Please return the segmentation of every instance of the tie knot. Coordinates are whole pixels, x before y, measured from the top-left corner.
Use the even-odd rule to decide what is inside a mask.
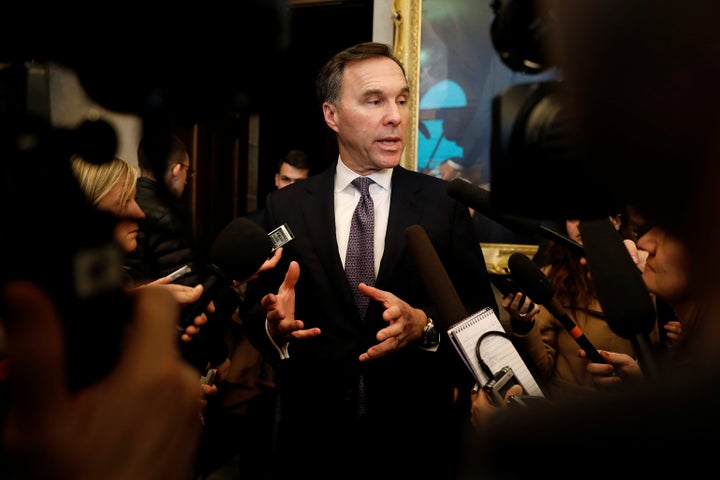
[[[360,191],[362,195],[369,195],[369,185],[374,181],[368,177],[356,177],[352,182],[356,189]]]

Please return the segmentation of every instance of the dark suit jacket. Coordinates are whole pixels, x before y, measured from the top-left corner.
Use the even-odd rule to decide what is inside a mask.
[[[343,268],[336,241],[333,197],[335,167],[297,183],[270,193],[266,202],[267,231],[286,222],[296,237],[284,247],[281,264],[247,286],[247,301],[258,306],[246,314],[252,343],[271,358],[280,359],[265,335],[265,310],[257,305],[264,294],[277,291],[291,260],[299,261],[300,275],[296,288],[296,319],[304,321],[306,328],[319,327],[323,333],[316,338],[290,342],[290,357],[278,364],[278,384],[282,396],[281,431],[300,433],[305,436],[293,439],[308,447],[308,429],[331,436],[323,448],[333,448],[344,434],[355,426],[355,393],[360,372],[365,379],[368,415],[364,421],[385,430],[391,425],[392,436],[416,446],[429,439],[436,445],[458,413],[452,390],[462,381],[464,397],[469,395],[470,378],[445,334],[438,351],[432,353],[410,345],[377,361],[359,363],[358,356],[376,342],[376,332],[388,325],[382,318],[383,307],[372,300],[364,321],[357,312]],[[433,307],[405,243],[405,229],[416,224],[422,226],[433,244],[469,313],[486,306],[497,307],[480,247],[475,238],[468,208],[446,195],[446,181],[398,167],[393,173],[391,204],[384,252],[375,286],[393,293],[414,307],[425,309],[432,317]],[[372,446],[376,438],[366,442]]]

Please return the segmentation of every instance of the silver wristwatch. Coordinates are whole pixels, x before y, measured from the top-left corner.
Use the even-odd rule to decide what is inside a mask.
[[[433,320],[428,316],[428,321],[425,327],[424,326],[423,333],[421,339],[421,346],[425,348],[434,347],[439,343],[440,339],[440,335],[438,331],[435,327]]]

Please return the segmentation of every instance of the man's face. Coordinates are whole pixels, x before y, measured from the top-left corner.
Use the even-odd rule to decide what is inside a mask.
[[[182,196],[189,177],[191,176],[192,169],[189,156],[186,152],[173,154],[171,166],[173,167],[166,173],[166,183],[169,190],[175,194],[178,198]]]
[[[409,87],[401,69],[393,60],[383,57],[349,62],[344,69],[338,104],[324,103],[323,108],[326,124],[337,133],[340,155],[344,163],[355,172],[364,175],[383,169],[396,167],[400,162],[408,132],[410,112],[409,99]]]
[[[284,161],[280,167],[279,172],[275,174],[275,186],[279,189],[289,185],[298,180],[305,179],[308,177],[309,171],[308,169],[303,169],[297,168],[285,162]]]

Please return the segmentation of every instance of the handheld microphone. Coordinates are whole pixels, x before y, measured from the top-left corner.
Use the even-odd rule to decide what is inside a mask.
[[[439,325],[445,330],[468,316],[467,311],[452,283],[435,249],[423,228],[419,225],[412,225],[405,230],[405,237],[408,248],[426,288],[432,304],[436,309]]]
[[[193,324],[194,318],[203,313],[212,299],[233,280],[245,280],[255,273],[262,265],[272,252],[273,246],[264,229],[248,218],[236,218],[227,225],[214,240],[209,253],[210,264],[206,268],[205,279],[202,283],[203,287],[203,293],[199,299],[183,308],[181,322],[181,329]]]
[[[538,235],[563,245],[579,256],[585,256],[583,245],[575,241],[563,234],[545,225],[541,222],[531,220],[516,216],[500,214],[491,208],[490,192],[460,179],[452,179],[447,186],[447,193],[453,198],[509,229],[526,236]]]
[[[544,306],[562,325],[576,342],[586,353],[589,359],[596,363],[608,363],[600,354],[594,346],[577,325],[568,315],[554,295],[554,288],[549,279],[535,262],[524,254],[517,252],[509,256],[508,266],[511,271],[513,279],[518,282],[531,298],[537,303]]]

